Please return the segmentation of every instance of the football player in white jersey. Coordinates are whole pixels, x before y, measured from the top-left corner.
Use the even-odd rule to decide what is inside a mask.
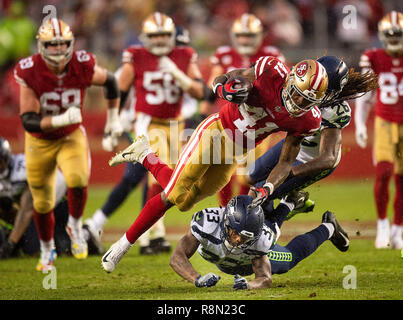
[[[236,290],[241,289],[256,289],[272,287],[272,274],[287,272],[312,253],[325,241],[329,239],[341,251],[346,251],[349,247],[349,241],[348,236],[338,223],[333,213],[327,211],[323,216],[321,225],[308,233],[298,236],[285,246],[280,246],[276,242],[281,233],[278,224],[271,220],[264,220],[263,210],[260,206],[251,208],[252,196],[241,195],[232,199],[225,208],[208,208],[194,214],[189,231],[179,242],[171,257],[170,265],[180,276],[199,287],[206,287],[215,286],[221,277],[213,272],[202,275],[194,269],[189,259],[193,256],[196,251],[206,260],[215,264],[219,270],[227,274],[235,275],[233,288]],[[255,278],[248,282],[243,276],[255,274]],[[283,202],[291,201],[284,198]]]
[[[265,213],[273,210],[272,199],[280,199],[291,192],[295,195],[295,192],[304,188],[328,176],[335,170],[341,159],[342,130],[349,125],[351,118],[351,110],[346,100],[353,99],[377,86],[375,73],[370,72],[365,74],[361,74],[351,69],[340,59],[334,56],[323,56],[317,60],[326,68],[329,80],[325,101],[319,106],[322,116],[321,128],[315,134],[304,139],[290,175],[282,185],[278,187],[268,199],[264,207]],[[264,182],[278,161],[282,150],[283,140],[270,149],[253,164],[249,173],[249,183],[254,186],[252,190],[258,189]],[[288,218],[299,212],[311,212],[315,203],[308,199],[306,204],[301,208],[290,213]],[[280,214],[277,210],[276,215]],[[307,192],[304,196],[308,196]]]

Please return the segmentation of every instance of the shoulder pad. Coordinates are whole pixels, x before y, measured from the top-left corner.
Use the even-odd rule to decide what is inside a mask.
[[[351,109],[349,105],[346,101],[325,107],[321,110],[322,114],[322,120],[321,125],[322,129],[327,128],[335,128],[342,129],[348,126],[351,120]]]
[[[233,49],[229,46],[220,46],[218,49],[217,47],[216,54],[221,54],[226,53],[231,51]]]
[[[223,209],[219,208],[208,208],[194,214],[191,223],[191,232],[195,235],[197,239],[205,238],[209,239],[210,235],[214,234],[216,230],[220,227],[220,223],[222,219]]]

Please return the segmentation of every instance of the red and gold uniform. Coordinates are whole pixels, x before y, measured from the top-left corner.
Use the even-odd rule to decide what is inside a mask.
[[[279,131],[286,131],[296,136],[312,134],[319,129],[321,121],[321,112],[315,107],[299,117],[290,117],[282,102],[281,91],[286,82],[289,70],[279,59],[270,56],[260,58],[254,66],[255,74],[255,80],[247,102],[239,105],[228,102],[224,104],[219,113],[214,114],[209,117],[198,126],[182,153],[169,182],[165,189],[169,201],[177,206],[182,211],[188,210],[196,203],[206,197],[215,194],[228,183],[237,166],[236,157],[243,156],[269,135]]]
[[[59,128],[49,132],[25,133],[25,150],[28,181],[33,195],[35,209],[40,213],[46,213],[53,209],[55,200],[54,181],[56,166],[60,167],[64,175],[69,188],[85,187],[88,183],[90,168],[90,161],[88,144],[84,127],[79,123]],[[49,70],[40,54],[20,60],[15,69],[15,77],[19,84],[32,89],[40,102],[40,116],[53,116],[62,114],[70,107],[83,108],[86,87],[90,87],[95,65],[95,58],[91,53],[84,51],[73,51],[72,57],[64,73],[58,76]]]

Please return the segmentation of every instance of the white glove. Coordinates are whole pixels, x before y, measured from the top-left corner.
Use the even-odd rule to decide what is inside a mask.
[[[362,148],[365,148],[367,144],[367,130],[366,126],[358,126],[360,127],[356,127],[355,135],[357,144]]]
[[[56,116],[52,116],[51,121],[52,127],[54,128],[58,128],[63,127],[74,124],[81,123],[82,121],[82,117],[80,108],[76,107],[72,106],[74,107],[69,107],[64,113]]]
[[[124,132],[128,132],[129,134],[131,131],[132,133],[134,120],[132,118],[131,120],[131,115],[130,111],[126,110],[127,109],[123,109],[120,111],[119,118],[120,122],[122,126]]]
[[[191,87],[193,80],[189,77],[181,70],[177,67],[177,66],[170,58],[166,56],[162,56],[159,60],[159,69],[163,72],[170,73],[175,79],[179,81],[181,88],[185,91],[186,91]]]
[[[123,129],[119,119],[118,109],[116,108],[112,108],[107,110],[107,117],[106,124],[104,130],[104,136],[102,141],[102,145],[104,150],[109,152],[114,150],[118,143],[118,137],[123,133]]]

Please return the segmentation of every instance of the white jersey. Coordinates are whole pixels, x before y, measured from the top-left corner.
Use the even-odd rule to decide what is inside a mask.
[[[278,237],[273,230],[264,225],[262,234],[257,241],[246,249],[233,249],[230,253],[225,246],[221,237],[224,208],[208,208],[194,214],[191,223],[191,233],[197,238],[200,243],[198,250],[199,253],[204,259],[217,265],[220,270],[228,274],[233,274],[248,275],[253,273],[251,265],[252,259],[268,254],[274,245]]]
[[[335,128],[342,129],[348,126],[350,122],[351,118],[351,109],[348,103],[344,101],[340,103],[329,106],[321,109],[322,119],[320,130],[317,131],[314,135],[306,137],[302,142],[300,151],[296,159],[297,160],[305,163],[319,156],[319,152],[321,135],[322,130],[329,128]],[[337,158],[337,160],[334,165],[335,168],[338,165],[341,158],[341,147],[340,147]]]
[[[24,190],[28,187],[27,178],[25,156],[24,154],[16,154],[12,156],[12,161],[11,166],[4,171],[0,176],[0,197],[10,198],[14,201],[18,201]],[[67,190],[67,186],[65,182],[64,177],[60,170],[57,170],[56,175],[56,205],[60,202],[66,193]]]

